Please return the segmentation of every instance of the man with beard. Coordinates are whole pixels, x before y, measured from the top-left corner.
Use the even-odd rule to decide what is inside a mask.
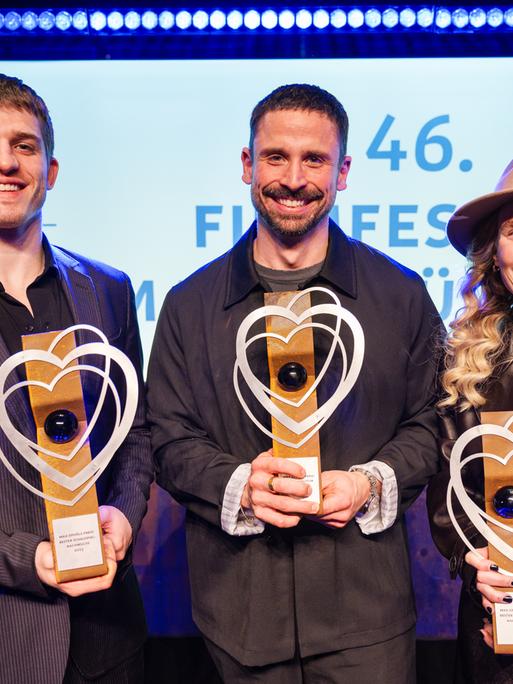
[[[224,682],[347,682],[414,683],[414,614],[403,513],[436,469],[437,460],[431,402],[435,366],[431,361],[433,334],[441,323],[420,277],[370,248],[349,238],[328,218],[338,191],[345,189],[352,158],[346,156],[347,115],[335,97],[314,85],[289,85],[278,88],[256,105],[251,118],[250,145],[242,151],[243,181],[249,184],[258,219],[232,250],[175,287],[167,296],[160,316],[149,368],[149,402],[159,483],[187,508],[187,532],[194,617]],[[236,333],[243,318],[263,304],[263,291],[294,290],[317,284],[331,289],[362,326],[367,344],[362,371],[352,390],[320,431],[323,509],[304,498],[311,492],[302,467],[288,459],[273,457],[268,438],[257,429],[240,406],[233,385]],[[264,366],[254,372],[265,378]]]

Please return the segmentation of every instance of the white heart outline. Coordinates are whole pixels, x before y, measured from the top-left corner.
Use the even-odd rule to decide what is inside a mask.
[[[292,401],[273,391],[265,385],[252,373],[245,352],[243,356],[243,366],[240,371],[248,384],[248,378],[252,378],[253,382],[258,385],[265,394],[273,397],[284,403],[299,408],[311,395],[315,391],[331,362],[337,345],[336,339],[339,335],[342,319],[340,302],[333,292],[324,287],[313,287],[300,292],[292,298],[286,307],[276,306],[261,307],[247,316],[240,325],[237,337],[236,348],[238,349],[238,341],[239,335],[245,340],[250,329],[254,323],[263,316],[259,313],[262,309],[273,309],[277,313],[265,314],[283,317],[281,312],[285,309],[290,311],[294,318],[302,320],[321,312],[312,312],[317,306],[332,307],[329,311],[323,311],[336,317],[336,324],[334,328],[330,328],[321,324],[313,324],[300,325],[286,337],[273,333],[264,333],[257,335],[246,341],[244,351],[256,340],[267,337],[272,337],[286,343],[301,329],[307,329],[311,327],[323,327],[333,335],[333,341],[325,361],[314,382],[307,392],[296,402]],[[291,310],[295,303],[304,296],[312,291],[321,292],[329,295],[335,302],[331,305],[317,305],[308,309],[309,315],[304,317],[304,313],[296,316]],[[344,349],[344,358],[347,363],[347,357]],[[285,317],[294,322],[293,318]]]
[[[469,456],[461,460],[464,450],[471,441],[479,437],[490,435],[500,437],[511,443],[513,439],[513,434],[508,428],[513,419],[509,418],[504,426],[492,424],[481,424],[468,429],[459,436],[452,448],[450,459],[450,477],[447,490],[446,503],[450,519],[458,534],[467,547],[477,555],[480,555],[459,524],[453,510],[452,497],[453,491],[464,512],[472,524],[485,539],[492,546],[508,559],[513,561],[513,547],[498,536],[484,520],[488,521],[495,526],[513,533],[513,525],[509,525],[493,518],[474,503],[466,491],[463,484],[461,471],[470,462],[477,459],[491,458],[505,466],[513,455],[513,447],[503,458],[488,452],[480,452]],[[503,574],[513,576],[512,572],[500,567],[499,571]]]
[[[340,302],[333,292],[323,287],[312,287],[300,292],[289,303],[287,307],[273,305],[260,307],[246,316],[239,327],[236,342],[236,360],[234,365],[233,378],[235,392],[246,414],[259,429],[272,439],[286,446],[297,449],[307,442],[324,424],[355,384],[363,364],[365,341],[363,330],[359,322],[353,314],[341,306]],[[286,343],[299,329],[320,328],[329,331],[334,338],[325,362],[316,380],[315,388],[322,378],[331,361],[337,344],[340,348],[344,363],[344,372],[347,367],[347,357],[343,343],[339,335],[340,324],[333,328],[314,322],[302,325],[302,321],[314,315],[335,315],[338,322],[345,321],[353,335],[353,357],[347,374],[342,374],[336,390],[328,400],[308,417],[299,422],[292,419],[270,400],[270,396],[274,396],[279,400],[290,405],[300,406],[305,400],[304,395],[299,402],[293,402],[273,392],[254,376],[247,361],[246,350],[254,340],[272,336]],[[294,443],[277,436],[270,431],[253,415],[241,393],[238,377],[238,369],[257,400],[275,419],[291,431],[298,435],[310,430],[299,442]],[[261,333],[246,341],[248,331],[257,320],[270,315],[283,317],[296,324],[296,328],[285,337],[272,333]],[[311,292],[325,292],[337,303],[314,305],[298,316],[289,309],[302,297]]]
[[[105,469],[130,430],[137,410],[138,390],[137,374],[130,360],[122,351],[103,341],[84,344],[77,347],[61,359],[48,350],[30,350],[18,352],[7,359],[0,367],[0,426],[6,436],[22,457],[39,472],[70,491],[74,491],[86,482],[85,485],[73,499],[67,500],[48,495],[27,482],[14,468],[0,448],[0,459],[12,475],[27,489],[41,498],[63,505],[72,506],[93,486]],[[102,385],[103,401],[108,387],[111,391],[115,400],[116,416],[115,423],[110,438],[94,459],[75,475],[71,477],[57,471],[35,454],[29,444],[35,444],[26,438],[12,425],[6,409],[4,388],[7,378],[14,368],[28,360],[38,360],[47,362],[63,369],[56,377],[60,379],[68,373],[82,370],[96,373],[104,378]],[[118,392],[111,379],[106,375],[106,371],[84,364],[75,365],[66,370],[66,366],[72,361],[86,355],[99,355],[106,359],[106,368],[110,368],[110,362],[114,361],[120,368],[123,374],[126,386],[125,405],[121,416],[121,405]],[[63,335],[75,330],[83,329],[95,332],[102,339],[106,339],[102,332],[92,326],[84,325],[72,326],[64,331]],[[36,384],[52,391],[50,386],[58,381],[49,384],[36,381],[32,383],[25,381],[9,388],[8,393],[28,384]],[[103,406],[98,403],[94,415],[99,414]]]
[[[110,358],[105,357],[105,362],[104,377],[95,410],[84,432],[77,443],[69,454],[59,454],[50,449],[45,448],[30,440],[26,437],[21,435],[27,445],[29,445],[33,450],[61,460],[68,461],[72,460],[85,443],[92,431],[96,423],[105,399],[107,388],[107,381],[110,371]],[[102,331],[94,327],[87,324],[73,325],[61,332],[53,339],[47,351],[51,353],[62,339],[69,334],[73,333],[77,330],[87,330],[98,335],[104,344],[109,344],[108,339]],[[7,398],[15,391],[25,386],[32,385],[40,386],[47,389],[46,384],[38,381],[23,381],[11,387],[3,396],[4,403]],[[80,367],[76,366],[70,368],[68,372],[72,372],[82,370],[97,372],[97,368],[81,365]],[[51,382],[52,390],[57,382]]]

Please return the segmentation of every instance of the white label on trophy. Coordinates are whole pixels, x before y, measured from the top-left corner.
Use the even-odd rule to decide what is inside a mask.
[[[497,645],[508,645],[513,644],[513,604],[494,603],[495,613],[496,625]]]
[[[98,517],[95,513],[55,519],[53,521],[54,544],[58,570],[62,571],[99,565],[103,563]]]
[[[321,499],[320,494],[319,469],[318,457],[295,457],[290,459],[304,468],[306,474],[302,481],[304,481],[311,486],[312,491],[308,497],[304,497],[303,500],[307,501],[311,501],[319,504]]]

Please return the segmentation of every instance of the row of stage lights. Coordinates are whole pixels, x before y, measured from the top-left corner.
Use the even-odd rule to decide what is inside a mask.
[[[122,33],[158,31],[199,31],[244,30],[248,31],[281,29],[320,30],[394,30],[444,30],[463,31],[485,29],[513,29],[513,7],[505,9],[461,8],[452,10],[442,7],[391,7],[384,9],[351,7],[346,9],[322,9],[244,10],[234,9],[230,11],[181,10],[173,12],[168,10],[118,11],[83,10],[71,11],[19,11],[13,10],[0,14],[0,33],[41,31],[46,32],[54,30],[96,33]]]

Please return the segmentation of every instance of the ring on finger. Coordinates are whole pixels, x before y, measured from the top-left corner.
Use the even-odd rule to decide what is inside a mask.
[[[267,486],[268,484],[268,488],[272,493],[276,493],[276,492],[273,486],[273,481],[275,477],[276,476],[271,476],[268,481]]]

